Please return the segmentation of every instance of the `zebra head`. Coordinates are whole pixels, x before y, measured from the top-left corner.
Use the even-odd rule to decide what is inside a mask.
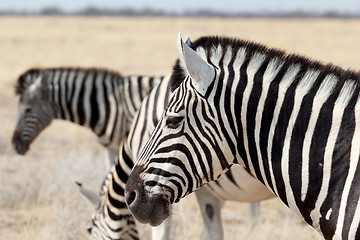
[[[218,62],[212,60],[218,53],[217,46],[209,46],[203,47],[199,46],[199,40],[193,43],[191,47],[183,43],[179,35],[179,58],[174,68],[171,81],[173,92],[167,108],[147,143],[142,150],[126,185],[126,202],[133,216],[142,223],[148,223],[153,226],[159,225],[169,214],[169,205],[179,201],[183,197],[192,192],[206,183],[217,179],[234,161],[235,157],[227,138],[221,134],[220,128],[226,127],[216,120],[217,116],[225,113],[225,109],[217,109],[213,106],[219,106],[221,99],[217,99],[216,87],[218,83],[220,66]]]
[[[105,195],[99,195],[96,193],[84,187],[81,183],[77,182],[76,183],[77,185],[80,193],[94,206],[95,210],[91,216],[91,222],[86,227],[89,234],[89,239],[91,240],[104,239],[113,239],[115,238],[108,236],[114,231],[111,231],[105,223],[104,210],[104,202]]]
[[[89,237],[90,240],[117,239],[125,239],[138,240],[139,238],[134,219],[124,205],[110,196],[107,188],[103,194],[98,194],[85,187],[80,183],[76,182],[77,185],[80,192],[95,208],[95,210],[92,215],[90,224],[88,224],[87,229],[90,236]],[[111,202],[115,206],[108,206],[106,203],[108,202],[109,198],[111,198]]]
[[[91,223],[87,226],[87,230],[90,235],[89,239],[110,239],[106,234],[105,236],[106,231],[101,231],[100,228],[103,224],[100,223],[105,221],[104,220],[103,218],[104,214],[103,212],[104,208],[104,193],[103,195],[99,195],[91,190],[84,187],[81,182],[76,182],[79,191],[85,199],[87,199],[95,208],[95,212],[92,214],[91,219]]]
[[[47,73],[41,70],[31,69],[20,76],[16,88],[16,94],[20,95],[16,128],[15,129],[12,140],[13,145],[17,153],[22,154],[26,153],[31,143],[41,131],[43,129],[50,124],[51,120],[54,118],[55,114],[54,108],[48,98],[48,89],[46,89],[46,83]]]

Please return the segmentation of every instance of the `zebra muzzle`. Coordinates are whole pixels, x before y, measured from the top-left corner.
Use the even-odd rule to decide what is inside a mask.
[[[148,223],[152,226],[157,226],[161,224],[169,215],[169,204],[168,197],[164,194],[159,193],[153,194],[146,190],[144,185],[138,173],[143,169],[138,165],[132,172],[126,185],[126,189],[125,193],[126,203],[132,215],[140,222],[144,224]]]
[[[25,155],[29,148],[29,143],[23,139],[20,132],[16,131],[13,136],[12,141],[13,146],[15,150],[18,154]]]

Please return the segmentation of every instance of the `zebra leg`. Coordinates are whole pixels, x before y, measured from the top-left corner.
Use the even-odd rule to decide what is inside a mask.
[[[198,202],[202,215],[204,223],[202,234],[204,239],[218,240],[223,239],[223,232],[221,216],[221,209],[223,201],[213,195],[204,187],[203,187],[195,191]]]
[[[152,227],[152,240],[166,240],[170,239],[171,220],[172,216],[171,213],[168,218],[160,225],[156,227]]]

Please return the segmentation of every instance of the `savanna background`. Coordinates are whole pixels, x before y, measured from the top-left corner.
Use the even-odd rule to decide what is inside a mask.
[[[252,40],[326,62],[332,62],[346,68],[358,69],[360,65],[360,20],[329,19],[209,18],[151,17],[130,18],[118,17],[0,17],[0,179],[0,239],[87,239],[86,226],[94,209],[78,192],[74,182],[79,181],[97,191],[106,172],[104,160],[107,156],[105,151],[97,142],[95,137],[90,131],[67,122],[56,120],[34,141],[28,153],[24,156],[17,155],[11,145],[11,138],[16,123],[18,96],[13,92],[18,76],[30,67],[47,67],[66,66],[103,67],[120,71],[123,75],[132,74],[163,75],[169,73],[177,55],[176,40],[179,31],[184,36],[189,35],[193,40],[203,35],[221,35]],[[222,210],[225,239],[321,239],[321,236],[288,210],[278,199],[261,202],[261,214],[254,228],[250,223],[249,203],[226,202]],[[202,219],[194,196],[190,195],[179,203],[173,213],[172,239],[198,239],[201,231]],[[140,226],[142,239],[149,239],[149,226]]]

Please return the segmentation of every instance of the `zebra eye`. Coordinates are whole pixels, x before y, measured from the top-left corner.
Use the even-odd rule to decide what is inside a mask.
[[[174,129],[178,127],[183,119],[185,118],[182,116],[175,117],[169,116],[166,120],[166,126],[172,129]]]
[[[27,113],[31,112],[31,107],[27,107],[25,110],[26,114]]]

